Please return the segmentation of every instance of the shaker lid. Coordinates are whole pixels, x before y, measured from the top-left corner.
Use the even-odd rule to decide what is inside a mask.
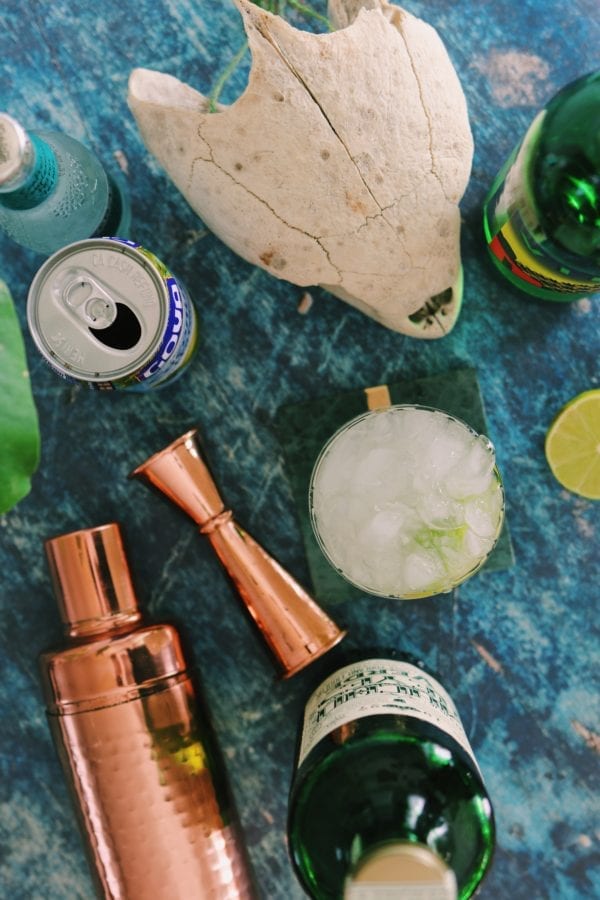
[[[368,854],[361,860],[345,888],[344,900],[369,900],[374,896],[389,897],[396,896],[395,892],[400,887],[412,889],[411,896],[427,898],[427,900],[456,900],[458,895],[455,875],[439,856],[424,845],[406,842],[396,842],[387,844]]]
[[[0,112],[0,188],[12,188],[11,182],[16,182],[21,173],[23,165],[31,159],[33,152],[31,142],[26,132],[19,123],[6,113]]]
[[[116,522],[104,525],[72,532],[46,540],[45,547],[56,597],[61,617],[68,633],[73,636],[98,634],[140,620],[140,615],[123,546],[120,529]]]

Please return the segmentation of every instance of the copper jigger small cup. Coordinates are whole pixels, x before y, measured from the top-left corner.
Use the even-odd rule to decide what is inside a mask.
[[[277,661],[284,679],[294,675],[336,645],[345,635],[289,573],[234,521],[233,513],[226,508],[204,459],[198,442],[196,429],[191,429],[132,471],[130,477],[138,477],[162,493],[189,516],[208,539],[235,586],[248,611]]]

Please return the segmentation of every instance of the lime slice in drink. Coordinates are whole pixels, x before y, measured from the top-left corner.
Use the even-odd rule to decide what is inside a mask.
[[[545,454],[553,475],[565,488],[586,498],[596,500],[600,499],[600,389],[594,389],[582,393],[570,401],[558,414],[547,433],[545,443]]]

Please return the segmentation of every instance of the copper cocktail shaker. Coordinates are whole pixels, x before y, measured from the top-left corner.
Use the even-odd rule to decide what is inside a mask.
[[[296,580],[235,521],[231,510],[227,509],[201,451],[197,430],[192,429],[149,458],[131,473],[158,490],[184,511],[208,539],[235,586],[244,605],[268,645],[284,678],[290,677],[303,669],[342,640],[346,633],[337,626]]]
[[[176,629],[169,625],[147,625],[142,623],[117,523],[54,537],[46,543],[46,552],[67,640],[63,648],[45,653],[40,658],[49,719],[55,743],[73,795],[99,896],[113,900],[244,900],[255,897],[249,867],[210,724],[199,710]]]

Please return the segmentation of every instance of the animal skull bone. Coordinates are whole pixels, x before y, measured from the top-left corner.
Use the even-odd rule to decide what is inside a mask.
[[[301,286],[319,285],[391,329],[420,337],[440,337],[450,329],[460,307],[461,282],[459,202],[469,179],[473,148],[465,99],[456,72],[435,29],[386,0],[330,0],[329,16],[340,29],[323,35],[302,31],[246,0],[234,0],[242,16],[252,57],[248,86],[234,103],[210,113],[208,98],[171,75],[138,68],[130,76],[128,102],[146,145],[205,224],[238,255],[276,276]],[[433,297],[452,298],[454,318],[418,313]]]

